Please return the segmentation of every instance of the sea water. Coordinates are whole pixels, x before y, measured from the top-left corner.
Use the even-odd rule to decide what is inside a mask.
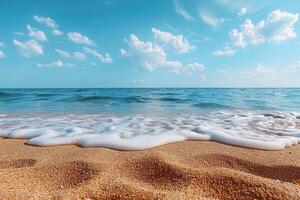
[[[165,144],[189,140],[209,140],[232,145],[268,150],[279,150],[300,143],[300,89],[174,89],[167,88],[163,89],[0,89],[0,137],[9,138],[20,138],[27,139],[27,144],[39,146],[62,145],[73,144],[85,147],[102,147],[123,150],[141,150],[155,147]]]

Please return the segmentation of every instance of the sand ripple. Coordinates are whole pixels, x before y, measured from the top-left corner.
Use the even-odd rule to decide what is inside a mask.
[[[99,148],[87,149],[74,146],[52,147],[44,147],[40,148],[24,145],[18,140],[1,140],[0,153],[0,199],[240,199],[276,199],[280,200],[289,199],[300,199],[300,161],[295,158],[299,158],[300,150],[298,146],[279,152],[260,151],[235,147],[209,142],[187,142],[169,145],[146,151],[132,152],[117,151]]]

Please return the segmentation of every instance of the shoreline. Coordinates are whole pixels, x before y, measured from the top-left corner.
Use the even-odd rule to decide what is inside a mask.
[[[51,198],[60,199],[77,198],[82,199],[86,198],[95,199],[137,199],[234,199],[251,199],[255,198],[262,199],[300,199],[300,145],[290,147],[280,151],[268,151],[245,148],[227,145],[209,141],[187,141],[165,145],[152,149],[140,151],[120,151],[102,148],[84,148],[72,145],[63,146],[41,147],[30,146],[24,144],[26,140],[1,138],[0,143],[0,178],[1,184],[0,189],[1,199],[44,199]]]

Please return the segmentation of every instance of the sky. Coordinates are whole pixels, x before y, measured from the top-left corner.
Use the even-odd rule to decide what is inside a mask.
[[[0,0],[0,88],[79,88],[90,87],[94,88],[135,87],[300,87],[300,25],[299,21],[300,1],[296,0],[164,0],[157,1],[152,0],[64,0]]]

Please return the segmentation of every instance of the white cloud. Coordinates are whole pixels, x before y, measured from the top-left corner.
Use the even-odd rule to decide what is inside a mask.
[[[13,42],[18,48],[21,55],[25,57],[29,57],[33,55],[42,55],[43,53],[43,49],[41,45],[36,41],[32,39],[29,40],[24,42],[19,41],[15,39],[14,38]]]
[[[17,32],[17,31],[13,33],[16,35],[21,35],[19,36],[26,35],[22,32]]]
[[[212,1],[216,1],[223,10],[228,10],[235,13],[240,12],[243,8],[247,8],[247,13],[253,13],[258,11],[270,5],[275,1],[273,0],[247,0],[249,1],[243,0],[214,0]]]
[[[129,46],[129,48],[123,56],[129,57],[133,58],[135,63],[140,65],[148,70],[152,71],[158,68],[159,68],[163,67],[175,72],[179,72],[181,67],[182,67],[182,63],[178,61],[171,61],[167,60],[167,56],[164,50],[159,46],[149,41],[143,42],[145,41],[140,40],[136,35],[132,34],[129,39],[130,40],[125,40]]]
[[[194,19],[179,3],[179,0],[174,0],[174,6],[176,13],[180,15],[186,19],[186,20],[190,21]]]
[[[295,14],[284,12],[279,10],[275,10],[270,13],[266,19],[261,21],[255,25],[254,25],[250,19],[247,19],[241,26],[240,30],[234,29],[229,32],[229,35],[234,45],[238,46],[243,48],[250,44],[255,45],[266,42],[282,41],[296,37],[296,32],[294,31],[295,27],[294,26],[298,20],[299,14]]]
[[[229,72],[226,70],[222,69],[218,69],[217,72],[220,74],[225,75]]]
[[[60,36],[64,34],[58,27],[58,26],[53,19],[52,19],[48,17],[43,17],[34,15],[34,18],[38,23],[46,25],[47,27],[52,28],[52,34],[56,36]]]
[[[166,45],[168,45],[173,49],[179,54],[184,53],[186,53],[195,48],[195,46],[190,45],[187,39],[182,36],[184,35],[176,35],[176,36],[168,32],[166,32],[159,30],[155,28],[152,28],[152,33],[153,33],[155,38],[161,42]]]
[[[5,54],[1,51],[0,52],[0,59],[5,58]]]
[[[269,80],[274,79],[278,79],[280,74],[272,68],[261,65],[263,64],[258,63],[256,67],[253,69],[244,71],[244,70],[241,71],[241,75],[242,74],[249,78],[262,78],[266,80],[268,79]]]
[[[57,29],[53,29],[52,32],[53,35],[59,36],[64,34],[61,30]]]
[[[215,28],[216,28],[223,24],[226,20],[223,18],[219,18],[221,19],[216,18],[212,15],[209,13],[205,11],[199,11],[199,16],[203,22]]]
[[[236,50],[232,49],[228,47],[226,47],[222,50],[218,50],[213,53],[213,55],[217,56],[221,56],[219,57],[224,56],[231,57],[235,55],[236,54]]]
[[[259,63],[257,65],[254,69],[246,70],[242,70],[241,73],[243,75],[247,78],[251,79],[255,79],[260,81],[264,81],[267,83],[277,84],[278,82],[283,83],[294,78],[291,77],[297,77],[299,72],[300,72],[300,61],[296,61],[291,64],[285,64],[285,68],[282,68],[282,66],[273,67],[265,66]]]
[[[239,16],[243,16],[247,14],[248,10],[246,7],[242,7],[238,13]]]
[[[193,72],[198,71],[199,74],[200,72],[200,76],[201,80],[205,80],[206,78],[204,71],[205,67],[203,64],[196,62],[188,64],[187,64],[183,70],[189,73],[190,74],[195,73]]]
[[[294,26],[297,21],[298,21],[299,16],[298,12],[297,14],[287,13],[289,12],[283,12],[279,10],[275,10],[270,14],[269,15],[265,23],[266,34],[268,37],[269,41],[275,40],[282,41],[287,39],[296,37],[296,32],[294,32]],[[271,31],[266,30],[271,28]]]
[[[123,57],[127,52],[127,51],[123,49],[120,49],[120,53]]]
[[[82,53],[78,52],[73,52],[73,56],[75,59],[82,60],[80,61],[86,60],[86,55]]]
[[[55,53],[56,51],[61,57],[68,58],[69,57],[69,53],[65,51],[59,49],[55,49]]]
[[[74,64],[69,63],[65,63],[60,60],[57,60],[57,61],[47,64],[42,64],[38,63],[37,66],[42,68],[43,67],[74,67]]]
[[[81,33],[75,32],[71,32],[67,34],[69,39],[73,42],[79,44],[89,45],[93,46],[95,45],[94,41],[90,39],[86,36],[82,35]]]
[[[266,67],[262,65],[259,63],[255,69],[255,73],[258,74],[265,75],[269,76],[274,74],[275,72],[272,68],[268,67]]]
[[[136,79],[134,79],[130,81],[134,84],[141,84],[145,83],[145,80],[140,78]]]
[[[229,36],[235,46],[244,48],[245,47],[247,46],[247,43],[244,38],[244,34],[235,29],[234,29],[229,32]]]
[[[51,28],[56,28],[58,27],[54,20],[48,17],[37,16],[35,15],[33,16],[36,21],[41,24],[45,24],[47,26]]]
[[[28,34],[30,37],[36,40],[45,41],[47,41],[47,38],[44,32],[36,29],[32,27],[29,25],[26,26],[26,27],[29,33]]]
[[[286,74],[296,74],[294,73],[298,70],[300,70],[300,61],[297,61],[295,62],[291,65],[285,68],[287,69],[283,72]]]
[[[95,50],[91,49],[87,47],[84,47],[84,52],[88,54],[92,55],[96,57],[103,63],[112,63],[112,59],[110,55],[107,53],[104,55],[103,55]]]
[[[204,70],[204,65],[200,63],[196,62],[188,64],[187,63],[185,70],[189,71],[193,71],[197,70],[202,71]]]
[[[5,55],[3,51],[0,50],[0,59],[5,58],[6,55]],[[0,47],[4,47],[5,46],[1,41],[0,43]]]

